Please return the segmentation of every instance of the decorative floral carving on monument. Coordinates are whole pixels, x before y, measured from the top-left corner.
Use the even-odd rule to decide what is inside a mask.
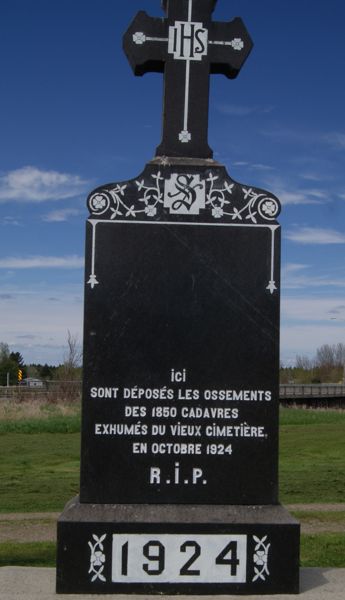
[[[256,191],[251,188],[241,188],[244,202],[242,207],[235,207],[231,201],[230,197],[233,193],[235,187],[235,183],[230,184],[225,180],[220,184],[214,183],[220,178],[210,173],[206,180],[209,184],[209,188],[207,194],[207,200],[206,205],[212,206],[212,216],[218,219],[225,215],[230,216],[233,221],[241,221],[245,220],[250,221],[255,224],[257,223],[257,215],[266,220],[273,220],[279,213],[280,208],[278,202],[272,197],[267,197],[266,193]]]
[[[242,39],[240,38],[234,38],[230,43],[230,44],[234,50],[239,51],[243,49],[244,47],[244,43]]]
[[[131,217],[135,218],[138,214],[145,214],[150,217],[154,217],[157,212],[157,203],[163,204],[163,191],[161,185],[164,179],[161,175],[160,171],[157,173],[150,174],[155,183],[143,179],[134,181],[137,187],[138,195],[135,199],[135,203],[129,203],[126,197],[127,184],[122,185],[118,184],[111,188],[94,194],[89,198],[88,203],[89,209],[94,217],[101,216],[108,210],[110,214],[110,220],[114,220],[118,217]]]
[[[270,574],[268,568],[268,555],[270,547],[270,543],[265,544],[267,539],[267,535],[260,539],[256,536],[253,536],[253,538],[256,543],[254,550],[253,563],[254,561],[254,572],[255,574],[252,581],[254,582],[260,579],[264,581],[266,580],[266,576]]]
[[[133,34],[133,42],[138,45],[141,45],[145,43],[146,39],[146,35],[142,32],[137,32]]]
[[[92,583],[98,579],[103,582],[107,581],[103,574],[104,569],[104,565],[106,558],[104,553],[104,549],[103,542],[107,534],[105,534],[99,537],[95,534],[91,534],[94,542],[90,541],[88,543],[91,552],[90,559],[90,567],[88,573],[92,574],[91,581]]]
[[[176,196],[181,193],[185,199],[195,192],[194,180],[204,181],[202,192],[198,191],[198,197],[204,193],[205,202],[200,201],[201,211],[207,211],[214,220],[225,219],[230,222],[248,224],[268,223],[275,220],[280,211],[280,206],[277,200],[263,191],[245,187],[226,178],[214,171],[209,171],[204,179],[200,175],[177,174],[171,173],[165,178],[159,170],[133,182],[128,182],[101,189],[92,194],[88,200],[88,205],[92,218],[102,217],[111,220],[122,218],[136,218],[139,214],[151,218],[179,212],[166,209],[168,205],[165,197],[167,188],[171,191],[172,181],[178,182],[184,178],[189,178],[191,182],[190,186],[185,185],[183,190],[176,184]],[[183,214],[198,214],[192,211],[184,209]],[[165,184],[170,181],[169,187]]]
[[[125,221],[150,222],[177,222],[181,224],[196,224],[202,220],[208,224],[251,227],[255,225],[269,227],[271,235],[271,255],[270,274],[266,288],[272,295],[277,289],[274,273],[275,233],[279,226],[276,220],[280,211],[279,200],[262,190],[249,187],[244,187],[227,176],[225,169],[216,169],[201,171],[169,169],[169,163],[165,161],[162,169],[146,169],[139,179],[109,185],[94,191],[88,198],[88,206],[90,213],[90,223],[92,227],[92,247],[91,270],[88,282],[92,289],[99,283],[96,274],[96,224]],[[200,215],[200,221],[194,221],[195,215]],[[187,220],[176,220],[182,217]]]

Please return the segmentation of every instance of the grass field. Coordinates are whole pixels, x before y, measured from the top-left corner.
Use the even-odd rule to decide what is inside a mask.
[[[48,404],[37,402],[15,403],[11,401],[2,401],[0,404],[0,435],[4,433],[78,433],[80,430],[80,405],[76,403],[72,404]]]
[[[330,503],[343,502],[345,497],[345,430],[344,423],[320,424],[292,426],[287,424],[281,427],[280,440],[280,500],[285,503],[306,503],[321,502]]]
[[[306,535],[301,535],[301,552],[300,565],[303,567],[320,567],[345,568],[345,536],[342,534],[332,533],[330,534]],[[56,553],[56,546],[54,542],[35,542],[33,543],[0,543],[0,567],[8,565],[18,566],[55,567]]]
[[[80,415],[78,406],[35,406],[7,407],[2,405],[0,412],[0,513],[13,512],[30,512],[61,511],[65,503],[78,492],[79,482],[80,430]],[[281,409],[280,459],[280,499],[283,504],[316,503],[341,503],[345,501],[345,412],[335,411],[290,409]],[[341,529],[344,523],[344,512],[329,514],[316,509],[312,515],[295,510],[295,515],[304,522],[315,520],[332,524],[332,532],[302,535],[301,546],[301,566],[345,567],[345,535],[334,530],[337,526]],[[13,564],[44,566],[53,566],[55,559],[55,544],[48,542],[18,543],[0,543],[0,565]]]
[[[53,542],[35,542],[31,543],[0,543],[0,567],[11,565],[12,566],[48,567],[55,567],[56,553],[56,544]]]
[[[62,415],[59,407],[41,408],[41,415],[25,414],[21,419],[11,416],[0,421],[0,512],[59,511],[72,496],[78,493],[79,482],[80,426],[80,419],[78,407],[74,407]],[[283,503],[311,503],[323,502],[332,503],[343,502],[345,498],[345,412],[292,409],[282,409],[281,414],[280,457],[280,498]]]
[[[1,456],[0,477],[0,512],[27,512],[58,511],[62,509],[67,500],[78,493],[79,485],[79,473],[80,433],[69,434],[63,433],[34,433],[29,435],[21,433],[7,433],[0,435],[0,452]]]

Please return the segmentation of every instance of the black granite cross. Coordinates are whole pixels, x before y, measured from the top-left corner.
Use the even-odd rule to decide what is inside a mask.
[[[252,42],[241,19],[237,17],[230,22],[211,22],[211,16],[217,0],[162,0],[163,7],[167,14],[167,19],[149,17],[143,10],[138,13],[124,36],[124,49],[136,76],[152,71],[165,73],[162,141],[156,151],[157,156],[175,156],[211,158],[212,153],[207,140],[208,125],[209,73],[223,74],[230,78],[236,77],[252,48]]]

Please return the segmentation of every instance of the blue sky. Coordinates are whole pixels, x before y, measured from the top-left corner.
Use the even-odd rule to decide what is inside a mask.
[[[137,11],[143,9],[152,16],[163,16],[159,0],[2,0],[0,24],[1,89],[0,108],[0,340],[22,353],[26,362],[62,362],[68,330],[82,337],[85,200],[87,193],[100,184],[137,177],[160,141],[162,90],[162,76],[156,73],[134,78],[122,50],[122,35]],[[231,177],[242,183],[268,189],[282,200],[282,303],[281,358],[284,364],[292,364],[297,353],[312,356],[320,344],[345,342],[345,124],[344,120],[345,94],[345,3],[341,0],[260,0],[218,0],[214,20],[228,20],[241,15],[253,40],[254,48],[236,81],[213,75],[211,85],[209,139],[215,159],[225,164]]]

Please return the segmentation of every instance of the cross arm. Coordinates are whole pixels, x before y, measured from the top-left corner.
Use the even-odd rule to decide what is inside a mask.
[[[238,74],[251,51],[253,47],[253,43],[241,18],[237,17],[229,22],[212,22],[209,31],[209,45],[210,67],[210,72],[214,74],[222,74],[229,78],[235,78]]]
[[[166,21],[161,18],[155,18],[151,17],[144,11],[139,11],[126,32],[123,38],[123,48],[126,55],[135,75],[141,76],[148,72],[164,72],[164,66],[166,59],[166,49],[168,38],[168,31]]]

